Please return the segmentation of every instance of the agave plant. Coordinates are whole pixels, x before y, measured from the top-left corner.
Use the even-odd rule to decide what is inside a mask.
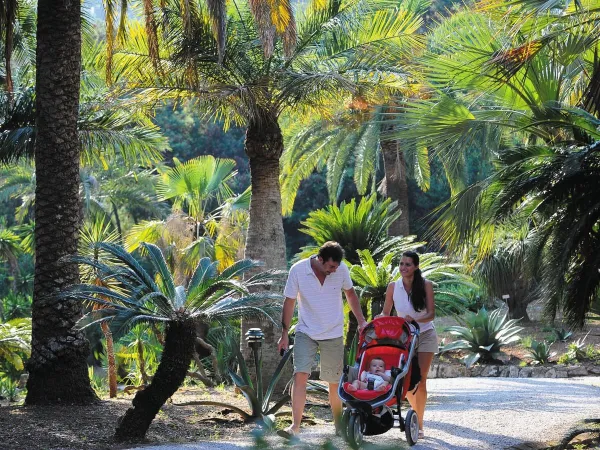
[[[553,330],[557,340],[561,342],[566,342],[572,335],[574,333],[563,328],[557,329],[559,328],[557,328]]]
[[[268,317],[280,307],[281,295],[275,292],[257,292],[261,288],[271,287],[283,273],[275,271],[262,272],[243,280],[239,279],[250,270],[257,269],[260,263],[249,260],[237,261],[219,273],[217,269],[218,262],[212,262],[207,258],[201,259],[187,286],[176,286],[163,254],[158,247],[150,244],[143,244],[154,272],[155,278],[129,253],[120,246],[98,242],[97,247],[118,261],[114,264],[80,256],[71,258],[74,262],[94,267],[102,280],[112,280],[109,286],[100,286],[93,283],[75,285],[62,293],[63,297],[73,298],[103,306],[86,314],[78,323],[79,329],[110,320],[117,331],[127,330],[138,324],[163,324],[166,330],[161,361],[149,386],[138,392],[133,400],[133,405],[119,421],[115,436],[117,440],[139,439],[144,437],[151,422],[164,402],[175,393],[184,380],[192,359],[197,338],[197,322],[207,324],[206,329],[214,321],[224,321],[232,318],[262,316]]]
[[[556,355],[556,352],[550,352],[550,344],[544,340],[540,342],[533,340],[529,348],[531,352],[525,356],[532,358],[532,364],[544,364],[548,363],[550,358]]]
[[[479,360],[488,361],[496,359],[502,354],[501,347],[519,340],[518,333],[524,329],[515,324],[519,321],[514,319],[507,320],[507,314],[498,309],[489,313],[485,308],[481,308],[477,313],[467,312],[465,317],[461,321],[464,325],[449,327],[445,330],[460,338],[444,346],[442,352],[453,350],[466,350],[470,352],[464,359],[466,366],[470,367]]]
[[[269,429],[273,428],[275,424],[275,413],[291,399],[290,394],[285,394],[273,404],[271,404],[271,399],[284,368],[292,354],[292,346],[284,353],[269,382],[265,392],[262,386],[261,360],[255,351],[255,360],[257,369],[256,374],[256,383],[253,383],[247,366],[243,356],[237,345],[233,349],[237,362],[239,370],[239,374],[230,368],[228,368],[228,373],[235,385],[239,389],[246,399],[250,408],[251,412],[249,413],[234,405],[221,402],[211,401],[196,401],[177,405],[205,405],[225,407],[234,411],[240,414],[245,422],[256,422],[264,426]]]

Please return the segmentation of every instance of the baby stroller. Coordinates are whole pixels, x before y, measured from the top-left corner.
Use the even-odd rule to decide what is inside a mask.
[[[377,317],[365,327],[360,336],[355,364],[351,367],[346,365],[340,380],[338,395],[346,405],[342,419],[342,433],[347,442],[354,448],[359,447],[363,440],[363,436],[383,434],[393,427],[395,418],[399,423],[400,429],[405,432],[408,443],[412,446],[417,442],[419,429],[417,413],[409,408],[403,420],[401,413],[401,403],[406,397],[406,393],[417,389],[420,378],[416,348],[419,332],[419,325],[415,322],[410,323],[399,317]],[[374,358],[381,358],[385,363],[385,371],[389,370],[391,377],[388,385],[384,391],[364,389],[350,391],[348,386],[369,368],[369,362]],[[397,411],[392,411],[395,405]]]

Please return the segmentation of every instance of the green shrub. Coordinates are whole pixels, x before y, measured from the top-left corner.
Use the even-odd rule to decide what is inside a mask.
[[[567,352],[572,360],[577,361],[582,360],[586,358],[585,337],[580,339],[575,342],[569,343]]]
[[[532,364],[544,364],[548,363],[550,358],[555,356],[557,352],[550,352],[550,344],[545,341],[538,342],[533,340],[528,347],[532,352],[525,356],[532,358]]]
[[[572,336],[573,332],[571,331],[566,330],[563,328],[558,329],[558,328],[553,330],[557,340],[561,342],[565,342],[569,339],[568,338]]]
[[[517,342],[520,338],[517,334],[522,331],[522,327],[516,326],[517,320],[513,319],[507,320],[507,315],[497,308],[490,313],[483,307],[477,313],[467,312],[464,318],[458,318],[463,326],[453,326],[446,329],[451,334],[460,338],[444,346],[442,351],[459,350],[466,350],[470,352],[464,359],[464,363],[469,367],[475,364],[478,360],[489,361],[496,359],[502,354],[501,347],[511,343]]]
[[[557,364],[567,365],[572,363],[575,362],[570,353],[568,352],[566,352],[558,358],[557,362],[559,363]]]
[[[532,344],[535,342],[533,338],[530,336],[526,336],[521,339],[521,345],[526,348],[531,348]]]

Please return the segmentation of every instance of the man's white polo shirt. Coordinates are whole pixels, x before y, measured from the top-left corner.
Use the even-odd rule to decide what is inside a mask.
[[[311,257],[299,261],[291,267],[284,292],[285,297],[297,299],[298,303],[298,323],[296,327],[296,331],[304,333],[314,340],[321,340],[337,338],[343,335],[344,316],[343,312],[342,289],[347,290],[353,287],[348,268],[342,261],[336,272],[326,276],[322,286],[311,266]]]

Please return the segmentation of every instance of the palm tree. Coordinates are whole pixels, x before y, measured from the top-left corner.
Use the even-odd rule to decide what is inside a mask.
[[[96,245],[98,242],[117,243],[119,236],[112,227],[110,222],[103,216],[96,216],[90,220],[86,221],[83,226],[79,243],[79,254],[97,262],[101,259],[105,260],[108,255],[102,255],[99,249]],[[109,395],[111,399],[117,396],[117,372],[115,358],[113,337],[108,323],[104,322],[99,324],[106,341],[106,352],[108,364],[107,373],[108,377]],[[85,283],[94,284],[98,286],[111,287],[110,281],[104,280],[100,277],[97,270],[90,266],[82,266],[80,270],[81,280]],[[103,306],[93,305],[92,308],[96,309]]]
[[[284,150],[279,118],[287,110],[304,107],[316,111],[337,93],[355,91],[359,85],[367,82],[362,75],[373,59],[373,50],[388,51],[391,47],[398,51],[406,51],[401,40],[404,29],[414,24],[413,17],[379,5],[363,10],[361,3],[330,0],[323,6],[309,5],[298,23],[298,44],[292,54],[286,58],[282,44],[275,45],[272,55],[266,56],[257,38],[259,34],[248,10],[242,6],[229,17],[229,29],[223,59],[220,63],[216,46],[211,42],[212,30],[200,14],[192,16],[189,25],[194,27],[193,35],[184,33],[185,22],[165,37],[167,50],[160,60],[171,69],[160,80],[160,87],[154,89],[156,79],[142,76],[151,64],[147,44],[141,39],[136,40],[138,46],[114,57],[114,62],[125,80],[139,87],[148,87],[142,95],[162,98],[166,95],[196,99],[203,114],[225,117],[226,122],[242,123],[247,127],[245,149],[251,163],[252,194],[246,256],[265,261],[269,267],[282,267],[286,263],[279,188],[279,160]],[[171,14],[175,19],[180,16],[179,6],[173,4]],[[400,83],[399,79],[389,75],[388,84]],[[364,24],[368,22],[373,26],[366,30]]]
[[[227,183],[238,173],[234,170],[235,162],[229,159],[220,159],[207,155],[181,163],[176,158],[174,167],[161,169],[156,181],[158,200],[172,200],[172,214],[165,220],[154,220],[144,221],[132,227],[126,238],[128,251],[134,251],[143,241],[159,245],[167,257],[171,270],[178,273],[178,279],[188,278],[201,257],[208,256],[220,262],[221,267],[225,267],[236,261],[240,249],[243,245],[243,238],[250,195],[250,190],[238,195],[233,193]]]
[[[279,118],[286,111],[303,108],[308,112],[321,113],[324,104],[338,94],[356,91],[361,84],[371,85],[374,74],[368,72],[377,59],[372,56],[391,49],[404,51],[399,34],[408,19],[386,4],[374,3],[372,8],[359,1],[326,0],[322,5],[309,4],[297,22],[298,44],[292,49],[285,41],[276,43],[270,52],[265,52],[261,43],[261,30],[255,26],[252,12],[244,5],[240,5],[228,15],[228,33],[225,40],[225,51],[221,54],[213,41],[211,25],[202,14],[207,6],[198,1],[194,10],[190,9],[189,20],[181,21],[182,13],[180,2],[169,3],[167,15],[172,18],[172,29],[165,33],[161,63],[169,69],[156,78],[148,45],[139,29],[129,27],[134,36],[125,52],[115,54],[113,61],[123,80],[143,90],[140,95],[157,100],[172,97],[196,101],[201,114],[224,119],[226,124],[234,122],[246,126],[245,151],[249,159],[252,189],[245,257],[264,261],[267,267],[287,267],[279,179],[283,140]],[[279,358],[274,350],[276,334],[269,323],[263,323],[268,350],[264,362],[265,366],[275,368]],[[404,82],[390,75],[389,84]],[[243,322],[242,332],[255,324]]]
[[[467,146],[476,145],[497,153],[498,172],[489,179],[471,186],[452,186],[454,197],[444,206],[445,212],[433,227],[441,243],[455,250],[467,250],[464,257],[474,265],[483,264],[481,272],[492,280],[501,281],[495,274],[502,263],[516,264],[511,269],[522,278],[514,289],[522,292],[530,275],[540,276],[540,291],[554,313],[558,304],[565,307],[566,316],[571,323],[581,326],[596,288],[594,276],[580,283],[579,262],[593,245],[593,232],[588,236],[579,235],[563,244],[557,234],[570,219],[561,215],[561,208],[573,207],[573,216],[583,221],[577,225],[586,226],[594,217],[593,212],[583,220],[577,196],[567,201],[567,195],[583,195],[591,186],[579,189],[576,194],[569,191],[570,173],[585,160],[593,167],[595,143],[600,136],[597,130],[599,68],[596,51],[598,34],[594,27],[598,13],[594,10],[587,21],[579,23],[568,10],[564,19],[550,19],[556,29],[549,33],[530,20],[508,15],[514,26],[507,27],[489,19],[490,12],[461,12],[440,25],[432,35],[432,53],[425,58],[426,72],[442,90],[432,98],[407,105],[400,135],[431,147],[453,171],[461,168],[460,154]],[[544,258],[555,249],[562,249],[560,266]],[[511,241],[509,258],[495,253],[498,246]],[[507,31],[517,29],[528,35],[526,40]],[[577,164],[573,169],[563,166],[567,161]],[[536,293],[531,291],[520,297],[532,297]],[[553,279],[543,273],[551,273],[557,278]],[[545,209],[552,202],[554,210]],[[558,267],[559,273],[547,266]]]
[[[80,144],[78,138],[78,117],[81,56],[81,5],[77,2],[40,0],[38,4],[35,111],[36,115],[35,161],[36,173],[36,199],[35,220],[36,262],[34,287],[32,353],[27,365],[28,373],[26,404],[43,404],[59,402],[84,403],[95,401],[96,397],[90,386],[86,362],[88,345],[81,331],[72,330],[81,313],[80,303],[73,299],[66,300],[57,298],[60,291],[78,281],[78,269],[76,263],[65,263],[61,257],[76,254],[80,215],[79,182]]]
[[[119,286],[111,287],[99,286],[95,284],[82,284],[73,286],[62,294],[64,299],[78,299],[102,306],[83,317],[78,323],[79,329],[110,320],[117,329],[126,330],[137,324],[163,324],[166,328],[163,354],[159,365],[150,385],[136,394],[132,406],[119,421],[115,436],[117,440],[143,439],[150,424],[164,402],[175,393],[184,380],[191,362],[197,335],[196,330],[197,323],[209,324],[213,321],[223,321],[234,317],[262,315],[276,310],[282,299],[280,294],[273,292],[249,292],[258,289],[268,287],[281,276],[281,272],[262,272],[243,281],[239,279],[250,270],[257,270],[259,263],[249,260],[238,261],[221,272],[217,272],[217,263],[204,258],[200,261],[187,286],[176,286],[160,248],[150,244],[143,244],[156,275],[155,279],[132,256],[119,246],[101,243],[96,246],[117,260],[118,265],[83,257],[73,257],[72,261],[93,267],[104,280],[112,280]]]
[[[427,190],[429,186],[430,172],[428,156],[426,149],[410,146],[400,149],[399,144],[396,140],[384,140],[389,116],[384,107],[369,108],[366,103],[358,103],[355,98],[347,110],[338,111],[331,119],[315,118],[307,125],[301,122],[289,132],[293,134],[282,157],[282,194],[284,214],[290,214],[301,182],[315,171],[327,167],[327,185],[331,203],[336,202],[343,185],[343,176],[348,167],[353,164],[354,180],[359,196],[376,190],[376,172],[382,159],[385,172],[382,187],[386,197],[398,202],[401,213],[400,217],[390,225],[390,236],[409,235],[409,221],[407,175],[412,176],[423,190]]]

